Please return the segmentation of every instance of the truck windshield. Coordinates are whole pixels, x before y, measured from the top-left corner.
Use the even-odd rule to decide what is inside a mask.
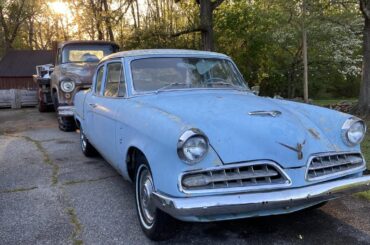
[[[92,62],[99,62],[99,60],[105,56],[110,54],[114,52],[114,49],[112,45],[87,45],[83,44],[85,45],[67,45],[67,46],[63,48],[62,57],[62,63],[71,63]]]
[[[135,60],[131,62],[131,68],[134,88],[136,92],[143,92],[154,91],[158,92],[166,90],[179,89],[208,88],[218,88],[242,90],[248,90],[248,88],[242,77],[233,64],[229,60],[217,58],[175,57],[173,58],[147,58]]]

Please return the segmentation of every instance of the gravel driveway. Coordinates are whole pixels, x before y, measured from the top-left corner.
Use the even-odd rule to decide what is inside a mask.
[[[79,137],[77,133],[66,133],[58,130],[54,113],[41,114],[35,109],[24,109],[20,110],[0,110],[0,244],[154,244],[145,237],[140,228],[135,211],[133,186],[123,180],[120,175],[101,158],[85,158],[79,148]],[[299,212],[294,214],[214,223],[181,223],[176,236],[163,244],[294,244],[298,243],[311,244],[370,244],[370,201],[353,196],[331,202],[319,210]]]

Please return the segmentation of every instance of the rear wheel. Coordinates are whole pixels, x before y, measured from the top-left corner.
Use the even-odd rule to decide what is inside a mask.
[[[140,224],[143,231],[149,239],[157,241],[165,240],[173,236],[176,226],[177,221],[170,216],[159,209],[156,208],[153,202],[152,194],[155,189],[151,173],[146,160],[142,159],[136,171],[135,188],[136,205]]]
[[[43,97],[42,87],[39,87],[38,90],[38,108],[39,112],[47,112],[49,111],[49,107],[48,106],[43,100],[44,96]]]
[[[48,112],[49,110],[48,106],[40,100],[39,100],[38,104],[38,108],[39,112]]]
[[[82,128],[80,128],[80,143],[81,149],[85,156],[88,157],[92,157],[97,155],[97,151],[96,150],[91,144],[84,133],[84,132]]]

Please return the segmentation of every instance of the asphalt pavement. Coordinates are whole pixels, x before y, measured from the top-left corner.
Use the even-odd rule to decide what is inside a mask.
[[[85,158],[79,147],[79,136],[77,132],[68,133],[59,131],[54,113],[40,113],[35,108],[15,110],[0,109],[0,244],[157,244],[147,239],[140,229],[135,208],[133,185],[125,180],[102,158]],[[180,223],[175,236],[169,240],[158,244],[283,244],[370,244],[370,201],[356,196],[350,196],[330,203],[319,209],[278,216],[209,223]]]

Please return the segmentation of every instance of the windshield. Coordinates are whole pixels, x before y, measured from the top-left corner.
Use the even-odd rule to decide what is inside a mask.
[[[176,57],[174,58],[148,58],[135,60],[131,62],[131,68],[134,88],[136,92],[158,91],[174,89],[199,88],[228,88],[242,90],[249,89],[233,64],[229,61],[224,59],[210,58],[200,58]]]
[[[63,48],[62,63],[70,63],[91,62],[98,62],[105,56],[113,53],[115,48],[111,45],[89,45],[83,44],[85,45],[67,45],[67,46]]]

